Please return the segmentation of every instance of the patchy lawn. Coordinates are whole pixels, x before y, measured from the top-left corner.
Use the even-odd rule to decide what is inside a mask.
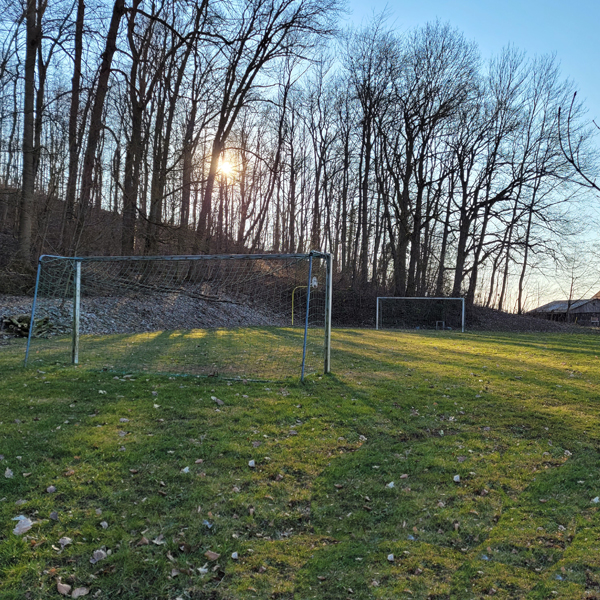
[[[599,338],[595,335],[412,333],[339,330],[334,332],[333,375],[298,383],[233,383],[213,378],[173,377],[132,372],[125,374],[59,365],[22,368],[22,342],[0,347],[0,598],[11,599],[59,597],[59,591],[99,598],[162,599],[259,599],[526,598],[600,598],[600,497]],[[13,534],[18,515],[34,523],[23,535]]]

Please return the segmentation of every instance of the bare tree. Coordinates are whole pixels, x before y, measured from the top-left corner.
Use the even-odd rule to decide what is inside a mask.
[[[65,210],[67,222],[72,221],[74,217],[74,211],[76,192],[79,155],[78,116],[80,105],[81,71],[83,48],[83,33],[85,13],[85,0],[78,0],[77,9],[75,38],[74,43],[73,73],[71,91],[71,101],[70,105],[68,138],[69,150],[69,168],[65,199],[66,206]]]
[[[93,187],[93,176],[97,149],[103,124],[102,119],[104,103],[108,89],[108,83],[111,70],[112,61],[117,45],[117,36],[122,16],[125,14],[125,7],[124,0],[115,0],[112,15],[106,37],[106,43],[100,67],[94,100],[90,116],[86,149],[83,161],[82,180],[79,202],[79,211],[77,226],[72,243],[73,255],[79,245],[84,226]]]
[[[24,263],[29,263],[31,259],[33,214],[36,159],[35,136],[35,77],[37,56],[42,40],[42,20],[47,5],[45,0],[27,0],[26,7],[26,51],[24,81],[25,85],[23,117],[23,143],[22,148],[23,156],[22,189],[20,207],[19,236],[19,257]]]
[[[562,107],[558,107],[558,113],[560,144],[561,149],[566,159],[579,177],[578,182],[585,187],[600,192],[600,184],[596,182],[597,162],[597,156],[590,147],[590,138],[596,132],[582,122],[583,105],[576,102],[578,92],[574,92],[569,107],[566,117],[562,113]],[[594,121],[595,130],[600,130],[600,126]]]
[[[210,164],[197,228],[198,240],[201,249],[206,251],[209,246],[209,237],[212,196],[220,157],[234,125],[244,107],[254,99],[253,94],[266,67],[276,59],[292,55],[304,55],[321,37],[333,33],[332,19],[339,10],[338,0],[240,0],[228,6],[228,11],[219,15],[218,27],[223,29],[224,44],[220,48],[224,66],[222,97],[217,114],[216,126],[210,158]]]

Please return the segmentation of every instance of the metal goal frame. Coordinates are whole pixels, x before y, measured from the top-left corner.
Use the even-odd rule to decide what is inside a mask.
[[[33,336],[40,279],[45,260],[59,259],[71,264],[73,271],[73,292],[72,296],[73,308],[72,342],[71,349],[71,363],[75,365],[79,364],[80,316],[81,314],[81,272],[82,264],[93,262],[126,262],[191,261],[230,260],[251,260],[304,259],[308,260],[308,279],[305,287],[307,290],[301,374],[300,380],[304,382],[307,347],[307,338],[309,323],[309,314],[311,294],[312,267],[314,258],[323,259],[326,267],[325,295],[323,371],[326,375],[331,372],[331,329],[333,264],[331,254],[318,251],[312,251],[308,253],[284,254],[229,254],[195,255],[139,256],[100,256],[68,257],[56,255],[41,255],[38,260],[35,290],[32,304],[30,325],[28,335],[25,354],[24,365],[28,364],[31,341]]]
[[[380,300],[419,300],[446,301],[450,300],[455,301],[461,301],[461,332],[465,333],[465,299],[461,297],[455,298],[457,297],[390,297],[387,296],[383,297],[377,297],[376,306],[376,330],[379,330]]]

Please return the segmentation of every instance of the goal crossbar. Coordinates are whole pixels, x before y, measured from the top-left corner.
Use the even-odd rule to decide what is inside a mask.
[[[200,255],[168,255],[162,256],[158,255],[146,256],[97,256],[69,257],[58,255],[54,255],[44,254],[39,257],[38,264],[47,259],[58,259],[66,261],[87,262],[121,262],[184,261],[223,260],[239,260],[294,259],[308,259],[311,257],[322,258],[326,259],[332,255],[317,251],[311,251],[310,253],[280,254],[222,254]]]

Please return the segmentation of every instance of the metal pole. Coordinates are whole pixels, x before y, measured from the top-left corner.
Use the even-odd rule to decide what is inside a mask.
[[[380,329],[379,328],[379,302],[380,298],[378,297],[376,301],[376,330]]]
[[[312,253],[309,257],[309,271],[308,275],[307,298],[306,307],[305,326],[303,346],[302,368],[301,371],[301,382],[304,382],[305,364],[306,359],[307,343],[307,336],[309,319],[310,297],[310,287],[312,276],[312,262],[313,258]]]
[[[331,372],[331,359],[330,355],[331,345],[331,327],[332,305],[332,257],[330,253],[326,258],[326,274],[325,321],[324,344],[324,374],[327,374]]]
[[[39,283],[41,271],[41,257],[38,261],[38,266],[37,271],[35,288],[30,321],[26,351],[24,366],[27,366],[30,345],[34,327],[34,322],[37,299]]]
[[[81,261],[75,260],[74,286],[73,311],[73,330],[72,353],[72,364],[77,365],[78,363],[79,347],[79,336],[80,314],[80,298],[81,276]]]
[[[464,334],[465,330],[465,300],[466,299],[462,298],[462,331]]]

